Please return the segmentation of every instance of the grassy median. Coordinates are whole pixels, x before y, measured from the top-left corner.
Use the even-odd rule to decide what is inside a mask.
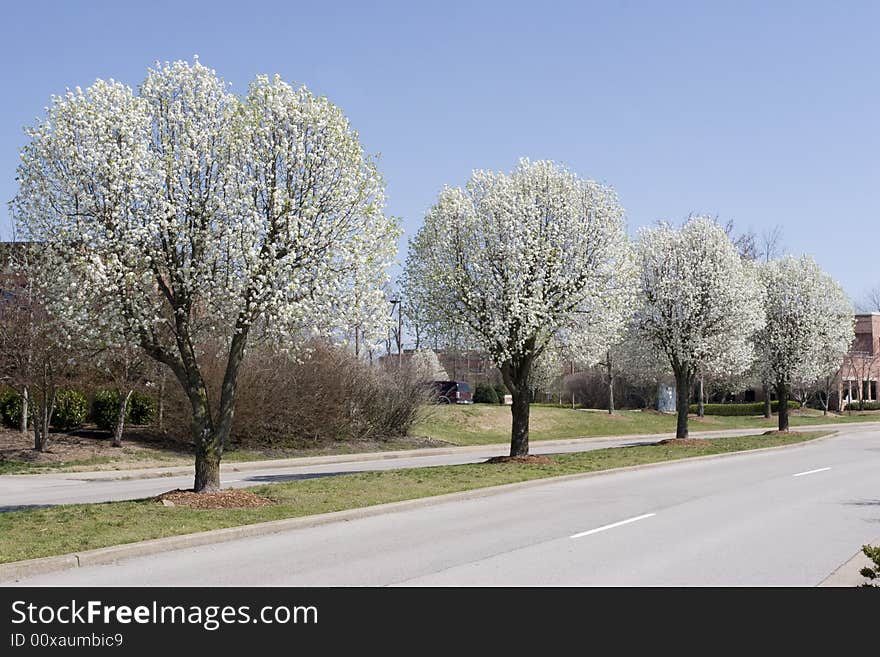
[[[543,478],[700,456],[798,443],[816,438],[829,432],[804,432],[785,435],[754,436],[714,439],[698,445],[646,445],[553,455],[554,464],[476,464],[358,473],[258,486],[248,489],[273,500],[275,505],[261,508],[197,510],[185,507],[165,507],[152,501],[138,501],[67,505],[0,513],[0,563],[74,552],[149,539],[335,511]]]
[[[613,415],[600,411],[576,410],[554,406],[533,405],[530,414],[530,440],[535,441],[558,439],[639,434],[675,433],[676,415],[646,411],[619,411]],[[421,436],[458,445],[476,445],[508,442],[510,438],[510,407],[483,404],[432,407],[410,432],[413,436]],[[754,429],[758,432],[778,427],[778,417],[768,418],[761,416],[690,416],[690,432],[731,429]],[[792,427],[806,427],[819,424],[834,424],[870,421],[880,421],[880,411],[822,415],[821,411],[809,409],[791,411],[790,419]]]

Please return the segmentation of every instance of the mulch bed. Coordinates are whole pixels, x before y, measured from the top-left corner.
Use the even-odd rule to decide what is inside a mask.
[[[484,462],[488,464],[499,464],[512,463],[525,464],[548,465],[556,465],[557,462],[543,455],[529,455],[525,456],[503,456],[493,457]]]
[[[176,489],[161,494],[153,499],[165,506],[184,506],[197,509],[239,508],[253,508],[269,506],[275,503],[271,500],[242,489],[230,489],[207,493],[196,493],[191,490]]]
[[[693,438],[681,439],[676,438],[674,439],[665,439],[656,443],[656,445],[685,446],[703,446],[711,444],[711,441],[704,439],[691,439]]]

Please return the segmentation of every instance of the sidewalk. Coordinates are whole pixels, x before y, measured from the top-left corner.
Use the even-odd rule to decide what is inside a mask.
[[[857,587],[870,581],[861,574],[861,569],[868,567],[873,567],[873,563],[860,549],[853,557],[843,564],[816,586],[823,587]],[[880,536],[874,541],[870,542],[869,545],[880,545]]]

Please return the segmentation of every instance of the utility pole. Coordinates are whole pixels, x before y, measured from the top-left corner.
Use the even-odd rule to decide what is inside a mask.
[[[399,369],[402,368],[402,327],[401,302],[400,298],[390,299],[392,306],[391,315],[393,318],[395,304],[397,308],[397,330],[395,340],[398,352],[398,365]]]

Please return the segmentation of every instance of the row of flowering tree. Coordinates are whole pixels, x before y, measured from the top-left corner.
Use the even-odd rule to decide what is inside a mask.
[[[838,368],[853,339],[853,311],[843,290],[808,257],[760,263],[741,253],[724,228],[711,218],[695,216],[678,228],[666,223],[640,230],[634,244],[627,237],[623,211],[613,191],[548,161],[522,161],[511,174],[476,171],[464,188],[444,188],[410,245],[406,268],[407,292],[423,310],[423,322],[461,333],[491,356],[513,398],[510,456],[529,454],[529,377],[541,360],[558,361],[560,354],[583,365],[602,364],[612,392],[615,367],[671,372],[677,388],[677,438],[687,438],[690,399],[697,376],[731,378],[754,372],[773,384],[780,403],[779,430],[788,430],[787,398],[794,382],[816,380]]]
[[[20,238],[37,246],[39,264],[29,272],[46,318],[67,343],[89,344],[110,368],[115,354],[145,354],[174,374],[190,405],[196,491],[212,491],[220,486],[220,461],[232,426],[239,375],[248,345],[264,340],[283,352],[297,351],[312,337],[341,335],[353,326],[381,335],[388,316],[383,293],[400,229],[385,213],[383,180],[341,110],[327,100],[275,77],[257,76],[244,96],[234,95],[216,73],[196,61],[157,65],[137,90],[111,80],[52,99],[45,119],[31,129],[18,172],[20,189],[11,206]],[[401,285],[409,312],[419,309],[426,330],[484,350],[493,360],[513,398],[510,456],[528,455],[530,390],[563,362],[604,363],[612,390],[615,367],[636,361],[674,373],[678,391],[678,437],[687,437],[688,401],[697,375],[731,376],[756,367],[784,399],[793,380],[821,376],[845,351],[852,334],[851,311],[841,289],[809,260],[785,260],[762,267],[741,256],[723,228],[711,219],[696,216],[679,228],[664,224],[640,231],[635,243],[628,238],[623,210],[613,190],[548,161],[521,161],[511,173],[477,171],[463,188],[445,187],[412,240]],[[201,344],[220,344],[223,375],[219,392],[207,389]],[[637,355],[621,353],[622,337],[638,342]],[[51,415],[51,395],[38,391],[43,409]],[[780,429],[787,429],[787,415],[780,413]]]

